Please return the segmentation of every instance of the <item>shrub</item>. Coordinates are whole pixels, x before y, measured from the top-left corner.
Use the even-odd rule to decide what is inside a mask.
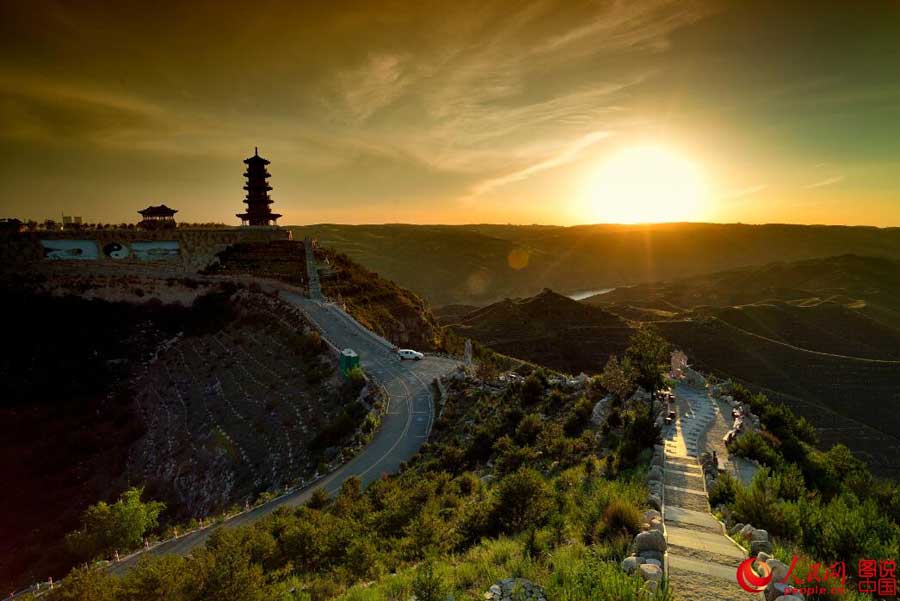
[[[163,503],[153,501],[145,503],[141,501],[142,489],[130,488],[121,495],[117,502],[111,505],[101,502],[88,508],[82,516],[82,528],[68,535],[66,542],[70,549],[80,558],[87,559],[110,554],[116,550],[124,551],[137,547],[146,533],[158,525],[158,516],[166,508]]]
[[[329,503],[329,495],[323,488],[319,487],[314,490],[306,504],[310,509],[322,509]]]
[[[514,533],[530,528],[542,526],[546,521],[553,507],[553,492],[541,474],[531,468],[524,468],[504,478],[498,486],[498,501],[494,512],[496,521],[503,531]]]
[[[516,439],[520,444],[527,445],[531,445],[535,443],[543,427],[543,422],[540,414],[529,414],[520,421],[516,430]]]
[[[617,499],[611,502],[604,512],[603,517],[603,521],[605,528],[606,537],[614,537],[625,536],[632,537],[640,531],[642,521],[642,516],[636,507],[623,500]]]
[[[727,472],[719,475],[714,486],[709,491],[709,504],[714,507],[721,504],[730,504],[734,502],[739,484],[733,476]]]
[[[759,461],[762,464],[770,467],[774,467],[782,463],[782,459],[778,453],[773,447],[768,439],[763,437],[759,432],[746,432],[733,440],[729,445],[729,451],[736,455]]]
[[[527,406],[533,405],[539,402],[543,396],[545,384],[538,375],[533,373],[526,378],[522,386],[520,397],[523,403]]]
[[[413,593],[418,601],[445,601],[445,597],[447,596],[448,588],[442,576],[436,572],[433,560],[426,560],[418,566],[415,577],[412,584]]]

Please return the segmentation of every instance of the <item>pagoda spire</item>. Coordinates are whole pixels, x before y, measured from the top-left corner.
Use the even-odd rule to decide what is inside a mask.
[[[235,215],[242,220],[242,225],[259,226],[276,225],[276,221],[281,215],[272,212],[270,206],[273,202],[268,193],[272,188],[268,183],[267,178],[271,176],[265,167],[271,162],[259,156],[257,147],[255,147],[253,156],[243,161],[248,167],[244,175],[247,181],[243,188],[248,192],[243,202],[248,206],[246,212]]]

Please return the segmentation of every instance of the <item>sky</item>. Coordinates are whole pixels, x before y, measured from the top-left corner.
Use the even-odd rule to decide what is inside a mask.
[[[178,209],[180,221],[239,223],[234,214],[243,211],[243,161],[255,148],[270,161],[273,209],[284,215],[280,223],[539,223],[563,225],[623,221],[773,222],[900,226],[900,1],[715,0],[476,2],[311,2],[260,0],[252,2],[106,2],[0,2],[0,216],[41,219],[67,214],[105,222],[137,221],[137,210],[161,202]]]

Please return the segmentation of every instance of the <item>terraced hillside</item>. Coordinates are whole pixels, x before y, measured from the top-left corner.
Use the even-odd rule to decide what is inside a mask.
[[[16,482],[0,500],[0,584],[9,586],[63,574],[76,558],[66,552],[64,535],[78,526],[80,513],[90,504],[115,497],[129,485],[146,485],[146,497],[166,501],[168,508],[161,518],[167,523],[206,516],[274,488],[313,476],[323,465],[337,460],[366,412],[355,400],[358,393],[336,379],[334,358],[294,307],[267,295],[233,285],[211,285],[212,292],[198,297],[192,306],[165,305],[156,300],[141,304],[28,294],[21,290],[3,291],[4,302],[19,318],[5,329],[15,344],[5,345],[0,360],[3,388],[0,407],[0,455],[9,482]],[[197,291],[185,286],[184,295]]]
[[[244,291],[235,296],[231,305],[235,316],[223,328],[199,336],[179,337],[166,345],[135,382],[136,402],[148,432],[133,450],[129,473],[134,480],[147,482],[150,495],[166,500],[184,516],[202,517],[234,503],[255,497],[261,491],[293,483],[312,476],[322,462],[336,458],[338,449],[325,449],[342,441],[340,434],[351,434],[365,411],[353,402],[356,391],[344,389],[325,346],[296,309],[268,296]],[[332,425],[347,421],[351,422],[346,432],[333,431]]]

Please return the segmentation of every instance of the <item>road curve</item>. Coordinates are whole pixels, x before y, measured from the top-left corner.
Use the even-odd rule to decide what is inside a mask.
[[[113,574],[124,574],[145,555],[187,554],[204,544],[214,530],[251,524],[282,506],[296,506],[305,503],[316,488],[323,488],[330,493],[335,493],[350,476],[360,476],[365,487],[384,473],[397,472],[401,462],[413,457],[429,434],[434,418],[431,384],[434,378],[447,374],[457,367],[458,362],[446,358],[429,356],[419,362],[400,361],[390,347],[337,308],[320,300],[309,299],[283,288],[279,291],[281,298],[300,307],[326,339],[339,348],[352,348],[359,353],[362,366],[368,375],[385,388],[388,395],[388,406],[380,427],[373,439],[357,456],[315,484],[280,497],[219,524],[189,533],[128,557],[108,567]]]

